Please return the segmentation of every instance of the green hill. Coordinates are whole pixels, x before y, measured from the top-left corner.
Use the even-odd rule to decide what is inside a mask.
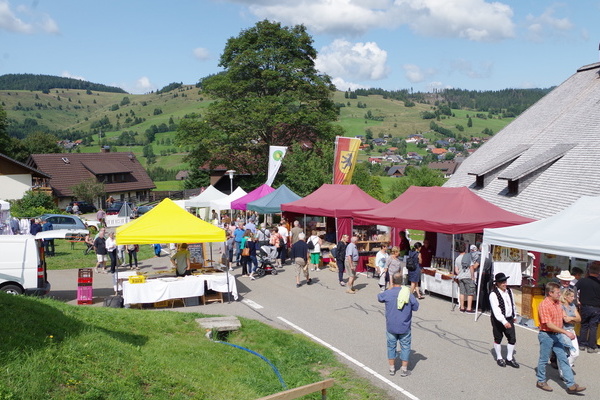
[[[9,135],[23,139],[32,133],[40,131],[53,134],[60,139],[72,141],[81,140],[81,144],[69,151],[98,152],[103,145],[110,145],[113,151],[131,151],[141,158],[144,154],[144,146],[150,145],[156,157],[155,166],[176,170],[189,168],[182,162],[189,149],[176,146],[174,141],[176,127],[186,116],[202,114],[211,101],[195,85],[171,84],[157,92],[142,95],[71,88],[70,84],[84,82],[65,78],[43,76],[40,82],[62,84],[67,87],[38,90],[0,89],[0,105],[7,113]],[[520,97],[520,105],[532,103],[544,95],[548,90],[484,92],[448,91],[447,96],[452,102],[446,101],[444,92],[432,94],[425,93],[391,92],[373,89],[351,93],[338,91],[333,96],[340,109],[339,125],[345,129],[347,136],[362,135],[375,138],[403,139],[419,132],[432,141],[452,137],[465,140],[474,137],[484,137],[497,132],[513,120],[514,112],[501,107],[509,98]],[[475,104],[484,104],[482,110],[449,108],[470,100]],[[34,87],[40,76],[23,74],[20,79],[29,76],[30,82],[23,80],[22,87]],[[410,144],[407,151],[426,151]],[[374,148],[381,151],[386,148]]]

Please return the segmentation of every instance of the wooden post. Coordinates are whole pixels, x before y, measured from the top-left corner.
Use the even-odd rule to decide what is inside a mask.
[[[310,384],[281,392],[264,397],[257,400],[291,400],[296,399],[309,394],[321,391],[322,397],[323,400],[327,398],[326,394],[328,388],[332,387],[334,383],[334,379],[328,379],[326,380]]]

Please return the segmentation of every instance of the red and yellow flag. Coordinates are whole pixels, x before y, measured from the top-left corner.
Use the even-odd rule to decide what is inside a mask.
[[[350,184],[355,166],[359,147],[361,144],[361,140],[357,138],[350,138],[337,136],[335,144],[334,170],[333,175],[333,184]]]

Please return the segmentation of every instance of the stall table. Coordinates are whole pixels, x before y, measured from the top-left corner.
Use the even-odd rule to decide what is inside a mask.
[[[133,284],[126,281],[123,282],[123,296],[125,304],[155,303],[168,300],[179,299],[204,296],[205,292],[205,282],[208,289],[223,293],[231,292],[235,300],[238,300],[237,284],[234,276],[229,274],[229,289],[227,285],[227,276],[223,273],[196,275],[181,277],[170,277],[150,279],[143,283],[137,283]]]
[[[455,297],[458,293],[458,285],[453,275],[448,274],[432,268],[423,268],[422,270],[421,279],[422,289],[431,292],[449,297]]]

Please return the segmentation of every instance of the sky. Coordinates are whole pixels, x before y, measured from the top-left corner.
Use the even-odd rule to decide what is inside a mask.
[[[91,1],[56,0],[0,0],[0,75],[11,73],[46,74],[84,79],[91,82],[120,87],[133,94],[147,93],[172,83],[195,84],[203,77],[221,71],[219,59],[227,40],[265,19],[291,26],[304,23],[318,53],[316,65],[320,72],[329,74],[339,90],[362,88],[405,89],[420,91],[448,88],[475,90],[499,90],[507,88],[545,88],[560,84],[582,66],[599,62],[600,22],[600,0],[565,0],[556,2],[537,0],[275,0],[113,0]]]

